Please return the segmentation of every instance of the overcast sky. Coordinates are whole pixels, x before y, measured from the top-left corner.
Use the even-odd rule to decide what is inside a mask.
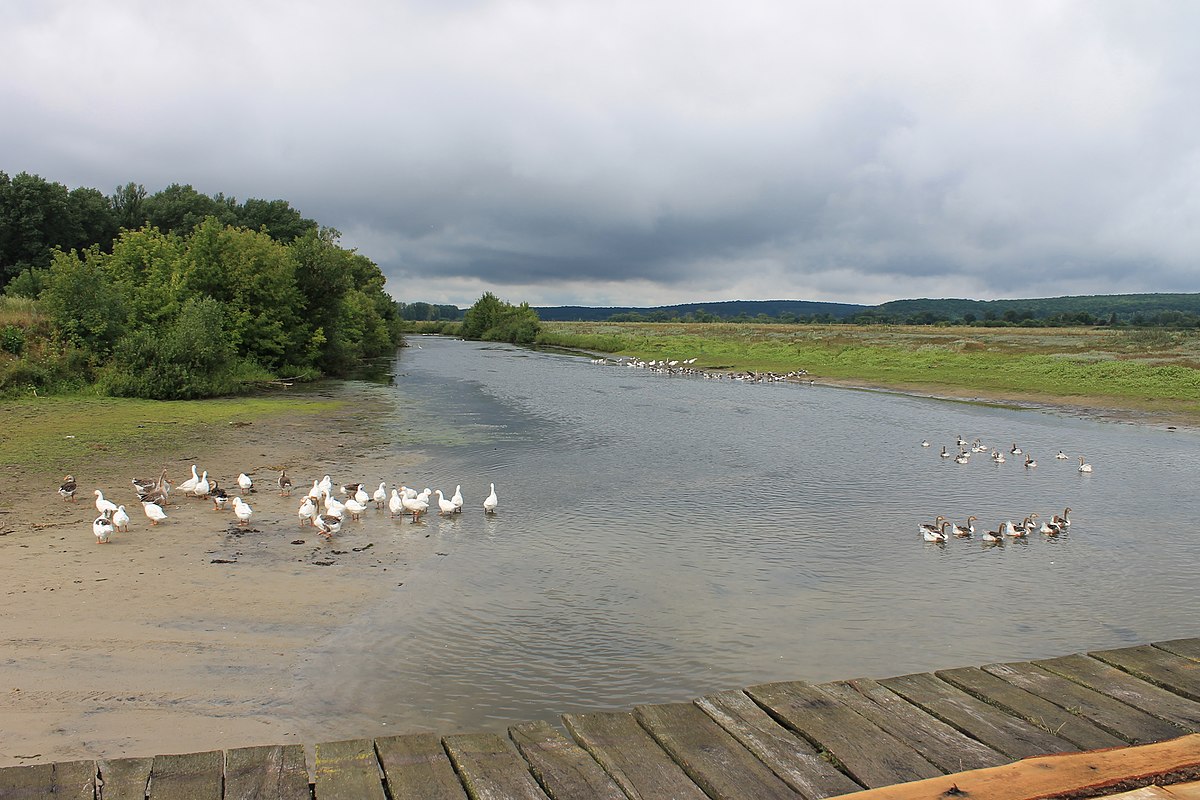
[[[1062,1],[706,0],[399,0],[327,2],[240,0],[3,0],[0,4],[0,169],[106,192],[132,180],[152,191],[185,182],[205,193],[287,200],[381,266],[395,298],[468,305],[489,289],[507,301],[544,304],[645,305],[740,299],[803,299],[866,303],[913,297],[1008,298],[1100,293],[1200,291],[1200,2]]]

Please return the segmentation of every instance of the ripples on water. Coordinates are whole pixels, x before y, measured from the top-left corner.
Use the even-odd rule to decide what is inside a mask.
[[[459,520],[429,519],[427,530],[443,555],[417,563],[395,595],[310,656],[314,676],[336,666],[337,686],[323,685],[316,713],[359,735],[386,721],[395,730],[503,727],[508,721],[674,700],[770,680],[885,676],[972,663],[1044,657],[1087,649],[1196,634],[1200,573],[1192,550],[1196,435],[1026,411],[801,385],[761,385],[679,378],[495,345],[423,337],[397,357],[398,417],[393,423],[397,447],[429,453],[418,483],[450,492],[462,483],[468,509]],[[1070,533],[987,547],[977,538],[932,545],[921,541],[916,525],[941,513],[958,522],[975,513],[979,532],[1035,512],[1045,518],[1073,507]],[[1040,461],[1031,471],[1015,456],[998,466],[980,452],[965,466],[937,456],[960,435],[1008,451],[1014,441]],[[478,508],[491,480],[497,484],[501,513],[489,519]],[[1092,476],[1076,472],[1079,453],[1097,466]],[[1054,460],[1060,448],[1073,460]]]

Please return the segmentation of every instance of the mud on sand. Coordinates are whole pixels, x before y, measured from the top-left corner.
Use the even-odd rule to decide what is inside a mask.
[[[336,420],[300,414],[264,419],[180,442],[174,453],[132,461],[106,460],[73,468],[80,487],[75,502],[64,502],[56,491],[62,476],[5,471],[0,477],[0,634],[5,646],[0,661],[0,766],[89,758],[114,758],[275,743],[324,741],[330,736],[307,728],[292,680],[308,649],[404,581],[419,527],[393,520],[387,531],[347,523],[341,535],[327,542],[299,523],[295,510],[313,480],[328,472],[337,479],[399,482],[420,463],[420,456],[362,447],[372,407],[361,404]],[[231,510],[215,511],[212,501],[172,496],[166,522],[152,528],[129,484],[132,477],[156,476],[164,465],[175,484],[189,477],[194,462],[235,494],[237,473],[251,472],[257,487],[246,498],[255,511],[249,527],[239,529]],[[95,488],[129,510],[130,532],[114,534],[111,544],[98,545],[91,531]],[[297,484],[292,497],[281,497],[275,480],[282,465]]]

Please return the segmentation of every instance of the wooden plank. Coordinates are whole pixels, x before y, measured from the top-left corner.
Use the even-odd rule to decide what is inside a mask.
[[[1173,723],[1193,732],[1200,732],[1200,704],[1136,677],[1115,667],[1084,655],[1072,655],[1063,657],[1032,662],[1036,666],[1060,675],[1125,703],[1159,718]]]
[[[1011,761],[1008,757],[939,720],[873,680],[858,679],[850,681],[823,684],[819,687],[897,738],[915,749],[925,758],[945,772],[954,772],[999,765]]]
[[[465,800],[466,793],[438,736],[433,734],[415,734],[375,739],[375,746],[386,780],[388,791],[392,800]]]
[[[283,746],[262,746],[230,749],[226,753],[224,800],[307,800],[311,797],[303,744],[294,744]]]
[[[862,788],[822,757],[808,742],[777,723],[747,695],[740,691],[729,691],[697,699],[695,704],[761,761],[794,790],[809,800],[816,800],[856,791]]]
[[[1200,800],[1200,781],[1192,781],[1192,782],[1173,784],[1163,787],[1169,794],[1173,800]]]
[[[1087,719],[1133,744],[1147,743],[1177,737],[1189,731],[1159,719],[1108,696],[1027,663],[987,665],[985,671],[1027,691],[1038,695],[1072,713]]]
[[[1091,749],[1126,745],[1128,742],[1100,728],[1091,722],[994,675],[975,667],[936,671],[936,676],[993,705],[1005,709],[1009,712],[1054,735],[1078,745],[1080,749]]]
[[[968,735],[1013,758],[1018,758],[1079,749],[1074,745],[1024,721],[1004,713],[927,673],[921,673],[880,680],[879,683]]]
[[[577,744],[569,740],[546,721],[536,721],[510,727],[510,736],[546,793],[555,800],[592,800],[627,800],[617,784],[590,755]]]
[[[99,794],[102,800],[145,800],[148,793],[148,787],[153,757],[104,760],[98,761],[98,767],[100,778]]]
[[[150,779],[150,797],[154,800],[220,800],[222,796],[224,757],[221,750],[214,750],[195,753],[156,755],[152,761]]]
[[[444,745],[472,800],[546,800],[546,796],[533,777],[526,764],[505,739],[493,733],[451,735],[443,739]]]
[[[1153,643],[1153,646],[1195,661],[1200,661],[1200,638],[1187,638]]]
[[[707,800],[707,796],[690,780],[686,774],[637,722],[630,713],[596,713],[563,715],[563,722],[576,741],[595,758],[631,800],[656,800],[660,798],[676,800]]]
[[[1200,772],[1200,733],[1164,742],[1106,750],[1066,753],[1025,759],[1007,765],[959,773],[932,779],[880,788],[843,796],[847,800],[948,800],[955,797],[970,800],[1026,800],[1062,796],[1095,796],[1110,787],[1117,789],[1149,784],[1168,776],[1177,776],[1185,780],[1193,780]]]
[[[864,786],[874,787],[938,775],[940,770],[908,746],[816,687],[802,682],[788,682],[761,685],[748,688],[747,693],[773,716],[831,754],[853,779]]]
[[[77,761],[19,766],[0,769],[0,800],[40,800],[45,797],[62,797],[71,800],[95,800],[97,767],[93,760]]]
[[[380,767],[376,758],[373,742],[369,739],[357,739],[316,744],[314,795],[320,800],[386,800]]]
[[[761,800],[795,800],[798,795],[785,783],[692,702],[636,706],[634,716],[684,770],[693,781],[715,800],[730,800],[734,798],[751,797]]]
[[[1194,701],[1200,701],[1200,663],[1149,645],[1091,652],[1092,656]]]

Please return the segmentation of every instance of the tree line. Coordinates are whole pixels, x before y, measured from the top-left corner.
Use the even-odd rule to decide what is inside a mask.
[[[388,355],[401,343],[399,313],[384,287],[384,274],[371,260],[338,244],[340,233],[304,217],[284,200],[235,200],[219,194],[211,197],[178,183],[152,195],[138,184],[126,184],[107,197],[94,189],[70,189],[24,172],[11,179],[0,171],[0,279],[9,312],[0,316],[0,391],[75,389],[92,386],[109,395],[167,399],[195,398],[234,393],[270,379],[347,375],[372,359]]]

